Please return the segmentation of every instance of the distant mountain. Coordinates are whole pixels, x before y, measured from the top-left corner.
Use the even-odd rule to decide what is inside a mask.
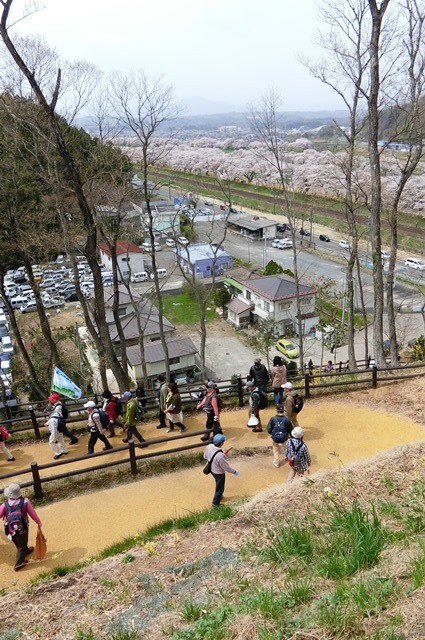
[[[232,112],[245,112],[247,108],[242,105],[236,105],[222,101],[215,101],[206,99],[196,96],[192,96],[181,100],[183,105],[186,109],[183,115],[192,116],[196,116],[222,114]]]

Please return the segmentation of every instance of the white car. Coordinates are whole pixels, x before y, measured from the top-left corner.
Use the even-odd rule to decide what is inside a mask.
[[[339,242],[339,246],[345,249],[350,249],[352,248],[350,243],[346,240],[342,240]]]
[[[6,336],[1,339],[2,351],[3,354],[12,353],[13,351],[13,345],[10,337]]]
[[[179,236],[177,240],[181,245],[186,246],[189,244],[189,240],[186,237],[182,236],[180,238]]]
[[[176,245],[176,243],[174,239],[172,238],[167,238],[165,241],[166,246],[169,247],[174,248]]]
[[[280,240],[278,247],[280,249],[289,249],[293,247],[293,243],[291,239],[287,238]]]
[[[133,283],[143,282],[148,281],[149,277],[148,273],[144,271],[145,272],[138,272],[132,273],[130,277],[130,281]]]
[[[272,242],[272,247],[276,248],[280,248],[279,247],[281,240],[282,239],[275,238]]]
[[[405,266],[411,268],[416,269],[421,271],[425,270],[425,263],[419,259],[413,258],[407,258],[405,261]]]
[[[31,300],[21,305],[20,310],[21,313],[26,313],[30,312],[38,310],[37,309],[37,307],[35,301]]]

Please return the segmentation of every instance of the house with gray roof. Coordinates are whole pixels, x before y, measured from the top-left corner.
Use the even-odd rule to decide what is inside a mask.
[[[228,226],[235,231],[254,240],[271,239],[276,238],[276,222],[267,218],[256,215],[252,215],[244,213],[237,213],[235,214],[229,214],[227,221]]]
[[[226,306],[228,310],[228,321],[238,327],[242,327],[260,320],[272,319],[279,327],[279,335],[298,333],[298,321],[296,301],[298,295],[300,300],[303,334],[307,334],[319,321],[319,317],[315,310],[315,302],[316,290],[309,286],[300,284],[298,294],[294,279],[284,274],[280,274],[268,276],[260,276],[254,273],[237,274],[236,270],[226,277],[224,283],[233,294],[233,298]]]
[[[173,374],[184,373],[190,377],[195,377],[195,374],[199,371],[197,359],[198,351],[190,337],[172,338],[167,343],[170,360],[170,370]],[[148,375],[149,378],[156,378],[157,375],[165,373],[165,358],[161,340],[145,344],[144,353]],[[135,345],[127,348],[127,356],[130,369],[130,373],[135,381],[143,379],[140,345]]]

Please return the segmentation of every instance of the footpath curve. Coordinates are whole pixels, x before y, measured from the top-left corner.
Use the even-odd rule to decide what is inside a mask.
[[[48,554],[42,562],[32,562],[21,572],[13,572],[15,548],[3,534],[0,538],[0,589],[14,590],[26,584],[40,572],[61,565],[74,563],[92,556],[111,544],[145,529],[162,520],[182,516],[191,511],[207,508],[211,503],[213,484],[212,478],[204,475],[199,467],[130,482],[115,487],[82,494],[39,507],[37,511],[43,523],[43,529],[48,541]],[[391,413],[340,401],[314,400],[307,403],[299,417],[312,458],[312,474],[319,469],[335,467],[366,458],[397,445],[425,440],[425,427]],[[238,457],[237,450],[246,447],[262,447],[270,445],[268,433],[254,433],[246,427],[247,409],[223,412],[222,425],[227,437],[226,446],[233,448],[229,456],[232,465],[239,469],[240,477],[226,476],[225,500],[229,502],[251,496],[277,483],[286,483],[289,468],[284,464],[278,469],[272,466],[272,453],[252,457]],[[51,451],[46,441],[25,447],[11,447],[17,460],[8,467],[19,469],[33,459],[40,463],[51,461]],[[200,414],[188,417],[185,422],[189,430],[197,430],[203,427],[204,419]],[[142,431],[145,437],[153,439],[164,433],[155,429],[156,422],[143,424]],[[87,449],[88,436],[83,435],[78,444],[70,448],[75,455],[82,455]],[[270,408],[262,412],[264,427],[274,411]],[[30,523],[30,545],[35,541],[36,524]],[[114,444],[122,444],[119,437],[110,440]],[[152,445],[152,450],[168,447],[164,445]]]

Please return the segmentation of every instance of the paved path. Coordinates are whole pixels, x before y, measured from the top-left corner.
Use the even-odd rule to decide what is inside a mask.
[[[25,584],[41,571],[60,565],[77,562],[93,555],[112,543],[134,534],[161,520],[180,516],[210,506],[213,490],[213,480],[203,475],[200,467],[135,481],[112,488],[80,495],[40,507],[38,511],[48,543],[48,554],[44,561],[31,564],[19,573],[13,573],[14,547],[2,534],[0,538],[0,588],[11,590]],[[322,400],[307,403],[300,418],[313,460],[312,473],[318,469],[333,467],[367,457],[398,444],[423,440],[425,433],[424,427],[394,415],[350,404]],[[271,444],[267,433],[254,433],[245,427],[247,410],[223,412],[223,427],[228,438],[225,445],[234,447],[228,458],[240,471],[240,477],[227,476],[225,498],[230,501],[253,495],[274,484],[286,482],[288,468],[283,464],[278,470],[271,465],[273,455],[238,458],[236,449],[251,446],[263,446]],[[51,451],[44,441],[27,447],[13,449],[16,459],[14,464],[17,469],[35,459],[40,463],[51,460]],[[191,416],[185,421],[189,429],[194,430],[204,425],[202,415]],[[158,437],[154,422],[144,425],[143,431],[146,437]],[[87,435],[72,449],[81,454],[86,450]],[[30,529],[30,543],[35,539],[36,527],[33,523]],[[266,419],[274,414],[271,408],[263,412]],[[151,445],[149,451],[166,447],[166,445]],[[118,452],[114,456],[124,455]]]

